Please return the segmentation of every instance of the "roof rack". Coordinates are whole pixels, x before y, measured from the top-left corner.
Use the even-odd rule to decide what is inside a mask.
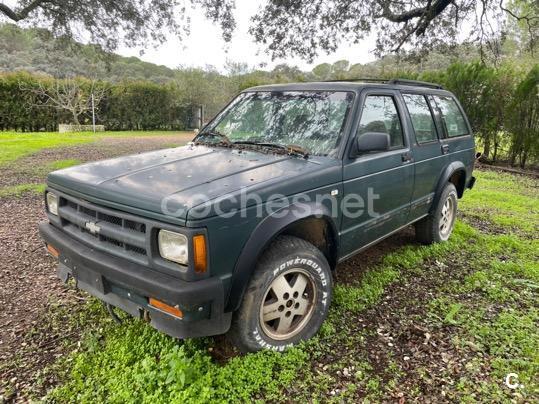
[[[443,89],[443,86],[435,83],[414,80],[404,79],[392,79],[388,81],[388,84],[406,85],[411,86],[425,87],[429,88],[438,89]]]
[[[368,78],[350,78],[348,79],[340,79],[326,80],[323,82],[365,82],[382,83],[389,84],[410,86],[423,87],[435,89],[443,89],[443,86],[438,84],[421,81],[405,79],[390,79]]]
[[[350,78],[346,79],[337,79],[325,80],[322,82],[357,82],[355,81],[364,82],[375,82],[386,83],[390,80],[387,79],[371,78]]]

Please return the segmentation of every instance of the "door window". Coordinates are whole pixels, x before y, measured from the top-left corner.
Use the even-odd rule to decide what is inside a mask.
[[[399,148],[404,146],[404,143],[402,127],[395,102],[392,96],[372,95],[366,97],[358,130],[358,137],[368,132],[378,132],[390,134],[390,144],[391,148]]]
[[[416,139],[419,144],[426,143],[432,141],[437,140],[437,136],[435,124],[429,107],[425,97],[423,95],[415,94],[404,94],[403,97],[411,118],[413,128],[415,133]]]
[[[465,119],[455,100],[449,97],[439,96],[434,96],[437,104],[441,112],[443,123],[448,137],[455,137],[469,134]]]

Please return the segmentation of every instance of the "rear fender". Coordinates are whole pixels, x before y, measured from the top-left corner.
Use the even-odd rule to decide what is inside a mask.
[[[464,180],[466,177],[466,168],[462,161],[454,161],[447,166],[440,177],[436,187],[434,198],[431,207],[430,212],[432,213],[435,209],[439,201],[442,192],[446,185],[450,180],[453,175],[458,172],[462,172]],[[463,190],[458,192],[458,196],[461,197]]]

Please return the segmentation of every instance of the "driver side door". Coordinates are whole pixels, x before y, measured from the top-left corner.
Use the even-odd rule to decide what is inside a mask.
[[[346,209],[347,203],[343,202],[341,229],[341,256],[346,257],[396,231],[407,223],[414,183],[414,173],[413,158],[410,146],[409,138],[405,132],[402,101],[396,91],[388,90],[371,90],[362,94],[362,107],[354,141],[363,134],[369,132],[382,132],[390,135],[390,149],[385,151],[366,153],[353,158],[345,157],[343,168],[343,198],[352,203]],[[353,204],[356,199],[362,201],[363,209],[360,208],[361,201],[354,210]]]

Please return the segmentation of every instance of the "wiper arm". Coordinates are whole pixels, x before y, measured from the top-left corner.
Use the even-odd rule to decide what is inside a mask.
[[[310,153],[307,149],[300,147],[302,146],[290,144],[285,146],[287,149],[289,154],[299,154],[303,156],[304,158],[308,158],[310,154]]]
[[[235,144],[253,145],[262,147],[275,148],[285,151],[288,155],[299,155],[305,158],[309,158],[309,151],[297,145],[284,145],[273,143],[269,143],[250,141],[236,141],[232,143]]]
[[[216,131],[208,130],[210,131],[206,131],[198,133],[196,137],[192,141],[196,143],[199,142],[198,138],[201,137],[207,136],[221,139],[220,143],[224,143],[228,145],[232,144],[232,143],[229,138],[225,135],[217,131]]]

